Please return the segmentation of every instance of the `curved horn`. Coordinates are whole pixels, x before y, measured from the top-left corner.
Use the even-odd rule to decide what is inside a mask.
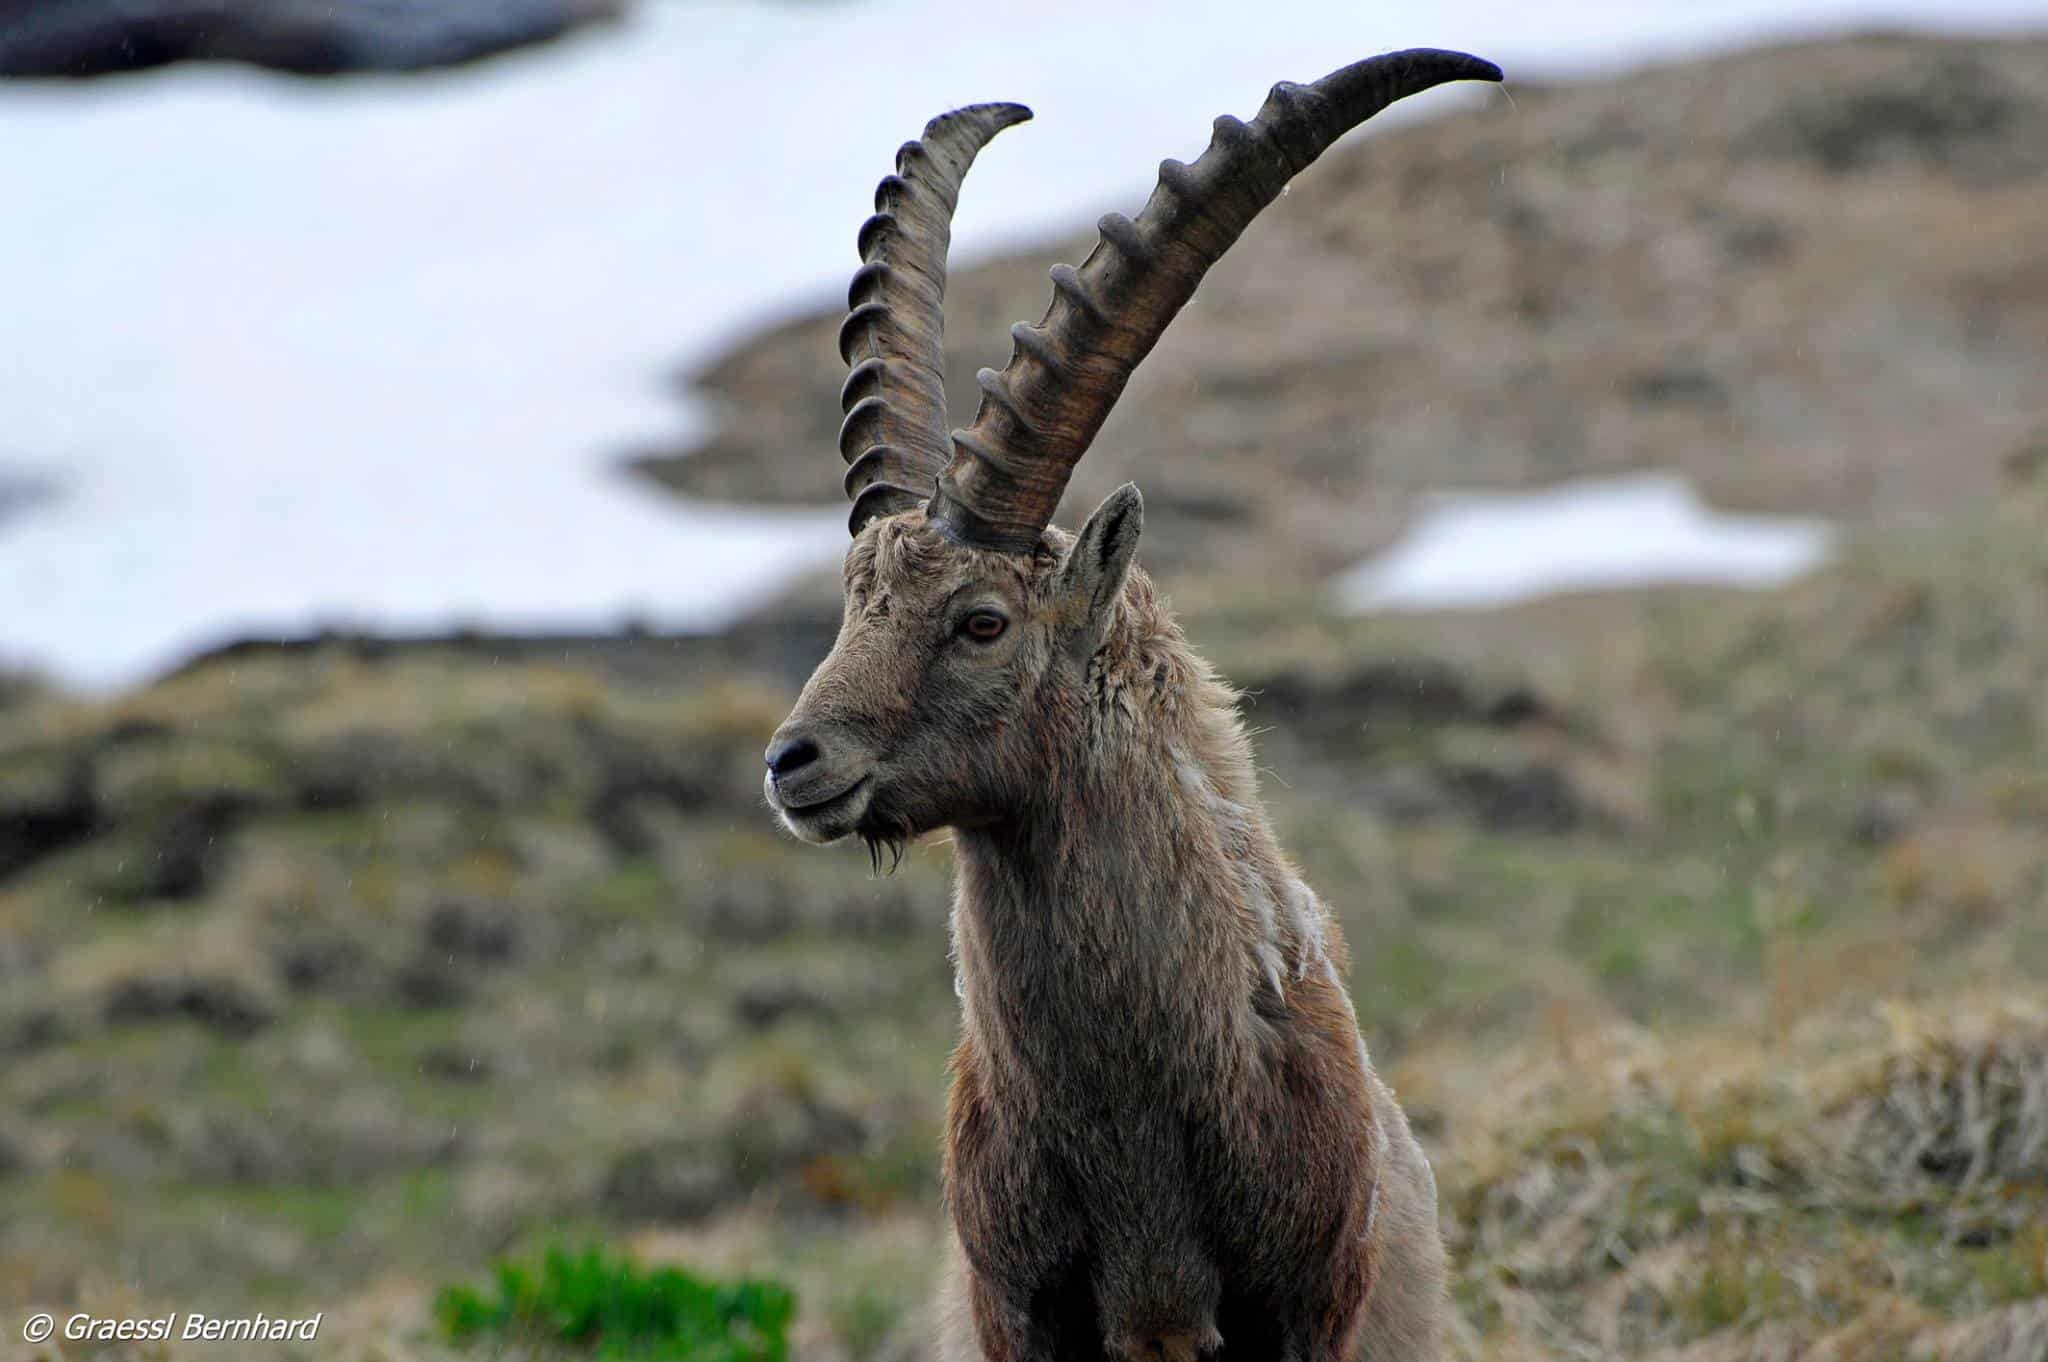
[[[1030,110],[1017,104],[984,104],[960,109],[931,120],[921,140],[907,143],[897,152],[896,173],[882,180],[875,195],[876,211],[861,227],[857,242],[863,263],[849,287],[849,313],[839,331],[839,352],[851,370],[842,390],[843,421],[837,444],[848,465],[844,488],[854,503],[848,528],[856,536],[869,518],[905,510],[926,500],[948,457],[943,382],[942,307],[951,219],[962,182],[978,151],[1000,130],[1031,118]]]
[[[1374,57],[1340,69],[1310,86],[1281,82],[1249,125],[1227,115],[1216,120],[1211,145],[1193,165],[1163,161],[1158,185],[1135,222],[1114,212],[1100,220],[1100,241],[1079,269],[1060,264],[1051,270],[1055,298],[1039,326],[1013,326],[1014,352],[1004,371],[980,370],[981,404],[971,428],[953,431],[953,454],[927,512],[955,540],[977,547],[1027,554],[1050,521],[1072,473],[1136,368],[1212,266],[1264,207],[1341,135],[1397,100],[1451,80],[1502,80],[1498,66],[1463,53],[1417,49]]]

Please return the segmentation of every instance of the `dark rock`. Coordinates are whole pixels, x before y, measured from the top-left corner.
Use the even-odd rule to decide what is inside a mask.
[[[1538,765],[1509,769],[1475,766],[1456,766],[1446,770],[1444,778],[1478,823],[1494,831],[1563,834],[1577,829],[1585,821],[1585,808],[1565,776],[1554,768]]]
[[[487,963],[501,962],[512,958],[518,942],[518,923],[509,910],[458,900],[449,900],[436,905],[428,914],[423,931],[430,949],[458,958]]]
[[[370,769],[378,757],[374,738],[367,738],[371,750],[365,750],[365,737],[352,736],[323,745],[310,746],[296,753],[290,774],[293,801],[303,810],[330,811],[359,808],[368,803],[375,786]]]
[[[1850,818],[1849,833],[1853,841],[1864,846],[1879,847],[1891,844],[1904,834],[1912,822],[1918,808],[1918,799],[1909,789],[1891,788],[1873,794],[1857,807]]]
[[[600,1192],[600,1202],[610,1214],[628,1220],[690,1221],[699,1219],[740,1198],[742,1192],[722,1158],[700,1143],[681,1139],[668,1139],[628,1151],[616,1160],[606,1174]]]
[[[549,40],[582,23],[618,13],[615,0],[447,0],[429,5],[372,0],[335,4],[317,0],[27,0],[0,8],[0,76],[87,77],[193,60],[236,61],[306,76],[373,70],[413,71],[472,61],[505,50]]]
[[[354,943],[337,936],[299,933],[279,945],[273,956],[276,967],[288,986],[299,991],[311,991],[336,982],[362,962],[362,952]]]
[[[757,677],[795,693],[833,644],[840,623],[837,590],[828,598],[801,596],[781,598],[768,610],[742,619],[718,634],[633,636],[620,632],[465,635],[447,634],[387,638],[326,630],[296,636],[235,639],[202,652],[164,674],[168,681],[266,659],[320,653],[364,666],[412,658],[452,656],[467,660],[482,656],[512,664],[542,659],[595,670],[631,685],[696,685],[707,671]],[[408,770],[420,765],[416,750],[391,735],[354,734],[341,741],[343,748],[360,743],[382,751],[377,763]],[[310,752],[298,751],[293,761],[304,763]]]
[[[1960,1227],[1954,1232],[1953,1241],[1958,1247],[1975,1250],[1985,1249],[2009,1241],[2013,1236],[2012,1227],[1991,1222],[1981,1222]]]
[[[1503,730],[1561,720],[1557,712],[1534,689],[1521,684],[1494,693],[1450,664],[1427,658],[1397,658],[1361,665],[1332,678],[1294,670],[1257,679],[1248,684],[1254,721],[1280,723],[1289,734],[1316,746],[1326,754],[1338,754],[1400,733],[1465,725]]]
[[[1496,832],[1571,833],[1588,820],[1587,808],[1563,773],[1548,766],[1497,767],[1454,763],[1440,767],[1401,766],[1373,772],[1348,790],[1350,800],[1398,823],[1459,816]]]
[[[271,1010],[239,983],[222,978],[161,976],[132,978],[118,982],[108,992],[102,1013],[111,1025],[149,1023],[182,1018],[192,1020],[232,1036],[248,1036],[272,1021]]]
[[[0,883],[44,859],[92,837],[106,825],[93,791],[90,769],[82,761],[71,764],[50,782],[51,788],[9,796],[0,793],[0,845]]]
[[[150,849],[134,860],[110,888],[122,898],[191,900],[202,896],[212,885],[225,858],[232,832],[249,810],[246,801],[235,795],[220,794],[201,798],[168,814],[149,834]]]
[[[1959,1183],[1973,1162],[1971,1152],[1959,1143],[1942,1143],[1923,1149],[1916,1158],[1917,1167],[1940,1182]]]
[[[735,996],[733,1004],[735,1014],[742,1023],[755,1029],[764,1029],[787,1017],[805,1015],[831,1020],[838,1011],[827,998],[806,983],[796,979],[759,980],[743,986]]]
[[[1504,727],[1533,723],[1550,717],[1550,709],[1536,692],[1526,687],[1513,687],[1501,693],[1485,709],[1484,718],[1487,723]]]
[[[0,1057],[22,1056],[49,1048],[67,1038],[67,1030],[63,1016],[53,1009],[32,1008],[26,1011],[0,1019]]]
[[[1358,667],[1332,680],[1297,672],[1280,673],[1254,684],[1258,707],[1300,724],[1353,726],[1386,716],[1422,723],[1439,724],[1473,720],[1482,714],[1466,678],[1448,665],[1429,658],[1387,660]]]
[[[422,1010],[436,1010],[459,1006],[468,999],[470,991],[468,981],[452,963],[442,958],[422,956],[399,969],[393,977],[393,985],[398,998],[405,1006]]]

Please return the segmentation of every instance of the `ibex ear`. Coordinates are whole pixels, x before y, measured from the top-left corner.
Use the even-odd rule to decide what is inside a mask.
[[[1132,563],[1143,526],[1143,501],[1136,486],[1128,482],[1109,495],[1089,519],[1060,568],[1061,615],[1067,626],[1065,642],[1070,655],[1084,663],[1101,644]]]

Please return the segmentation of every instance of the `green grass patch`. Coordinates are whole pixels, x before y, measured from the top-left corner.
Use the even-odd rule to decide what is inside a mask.
[[[677,1268],[647,1268],[595,1245],[573,1250],[558,1246],[545,1249],[537,1262],[499,1261],[492,1288],[445,1287],[436,1298],[435,1315],[445,1335],[457,1344],[495,1338],[551,1346],[610,1362],[783,1362],[788,1352],[786,1333],[796,1305],[791,1289],[768,1280],[713,1281]]]

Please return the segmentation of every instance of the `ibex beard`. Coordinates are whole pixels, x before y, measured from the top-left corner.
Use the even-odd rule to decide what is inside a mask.
[[[1103,219],[1103,241],[1080,269],[1054,269],[1055,303],[1039,327],[1018,326],[1009,367],[980,374],[984,398],[972,427],[945,435],[940,318],[948,224],[966,168],[989,137],[1029,115],[1017,105],[980,105],[934,120],[879,189],[840,342],[850,373],[841,442],[854,509],[840,635],[767,750],[766,798],[795,836],[818,845],[858,836],[879,862],[925,832],[953,828],[957,886],[952,926],[963,1004],[943,1158],[952,1243],[940,1302],[940,1354],[949,1359],[1280,1359],[1435,1358],[1445,1305],[1434,1178],[1400,1108],[1372,1070],[1344,982],[1349,962],[1338,925],[1280,849],[1262,805],[1235,695],[1193,651],[1135,559],[1144,510],[1134,485],[1111,493],[1075,537],[1049,524],[1069,476],[1138,361],[1248,221],[1335,138],[1395,98],[1453,78],[1499,79],[1497,68],[1460,54],[1416,50],[1353,64],[1310,86],[1279,85],[1251,124],[1219,119],[1212,148],[1191,167],[1168,161],[1143,215]]]

